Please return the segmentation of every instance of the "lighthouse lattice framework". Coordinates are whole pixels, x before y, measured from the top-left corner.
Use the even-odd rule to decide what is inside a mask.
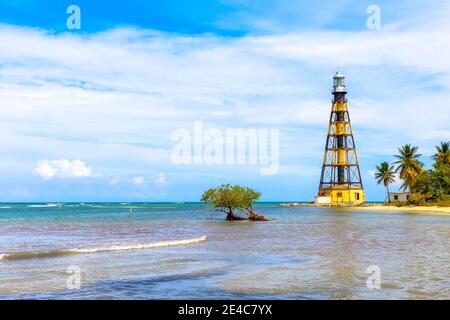
[[[344,82],[345,78],[342,73],[337,72],[333,79],[333,99],[324,154],[318,195],[315,199],[317,203],[344,204],[357,204],[365,201],[365,196],[358,161],[346,97],[347,90]]]

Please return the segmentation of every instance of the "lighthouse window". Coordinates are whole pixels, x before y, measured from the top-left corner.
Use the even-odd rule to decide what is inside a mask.
[[[344,86],[344,79],[342,78],[335,78],[334,85],[335,87]]]
[[[355,198],[356,200],[360,200],[360,194],[359,193],[355,193]]]

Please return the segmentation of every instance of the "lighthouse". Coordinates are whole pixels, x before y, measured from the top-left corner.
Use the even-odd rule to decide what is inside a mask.
[[[333,78],[333,88],[332,93],[333,97],[324,154],[318,194],[315,198],[315,204],[346,205],[358,204],[365,202],[365,196],[357,157],[355,141],[353,136],[346,95],[347,91],[345,84],[345,77],[341,72],[337,72]]]

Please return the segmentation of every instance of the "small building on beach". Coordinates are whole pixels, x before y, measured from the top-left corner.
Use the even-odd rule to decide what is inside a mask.
[[[400,202],[404,202],[408,201],[410,196],[410,192],[389,192],[385,202],[392,202],[396,201]]]

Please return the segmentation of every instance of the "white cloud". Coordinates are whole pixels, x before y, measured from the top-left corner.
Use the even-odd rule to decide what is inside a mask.
[[[167,184],[166,178],[164,173],[159,173],[157,178],[154,181],[155,184],[159,185],[163,185]]]
[[[48,180],[55,178],[69,178],[92,177],[92,169],[89,165],[88,167],[85,162],[80,160],[75,160],[71,161],[66,159],[61,159],[57,160],[42,160],[38,161],[33,171],[43,179]]]
[[[110,185],[117,185],[120,181],[120,179],[116,177],[114,178],[109,181]]]
[[[22,121],[23,134],[78,141],[92,140],[93,135],[97,143],[122,142],[135,144],[159,141],[167,143],[170,132],[180,122],[202,119],[219,124],[235,123],[283,126],[287,124],[322,124],[329,110],[329,90],[332,72],[341,65],[348,74],[352,114],[355,120],[362,119],[359,125],[379,128],[397,126],[410,131],[411,123],[418,122],[418,115],[424,103],[434,106],[426,115],[428,119],[420,122],[420,137],[431,130],[445,130],[442,112],[450,116],[447,106],[443,102],[450,97],[445,91],[430,93],[424,87],[415,88],[414,98],[410,94],[412,85],[426,77],[435,77],[424,84],[450,88],[450,65],[446,57],[450,55],[450,47],[447,40],[448,27],[444,24],[424,30],[415,28],[400,30],[386,27],[384,31],[339,32],[319,31],[262,36],[250,36],[234,39],[207,36],[191,37],[158,33],[146,30],[117,29],[88,36],[54,35],[32,29],[4,26],[0,26],[0,41],[6,45],[0,54],[0,63],[3,63],[0,97],[6,106],[0,110],[1,127],[9,131],[17,131],[16,121]],[[403,122],[394,117],[385,118],[394,109],[396,114],[402,113]],[[48,112],[58,121],[49,126]],[[357,83],[361,89],[355,89],[350,83]],[[26,50],[32,43],[36,50]],[[397,99],[388,98],[395,93]],[[149,124],[155,130],[148,130]]]
[[[137,177],[133,177],[132,182],[133,184],[138,185],[142,185],[146,182],[145,181],[144,177],[140,176],[135,176]]]

